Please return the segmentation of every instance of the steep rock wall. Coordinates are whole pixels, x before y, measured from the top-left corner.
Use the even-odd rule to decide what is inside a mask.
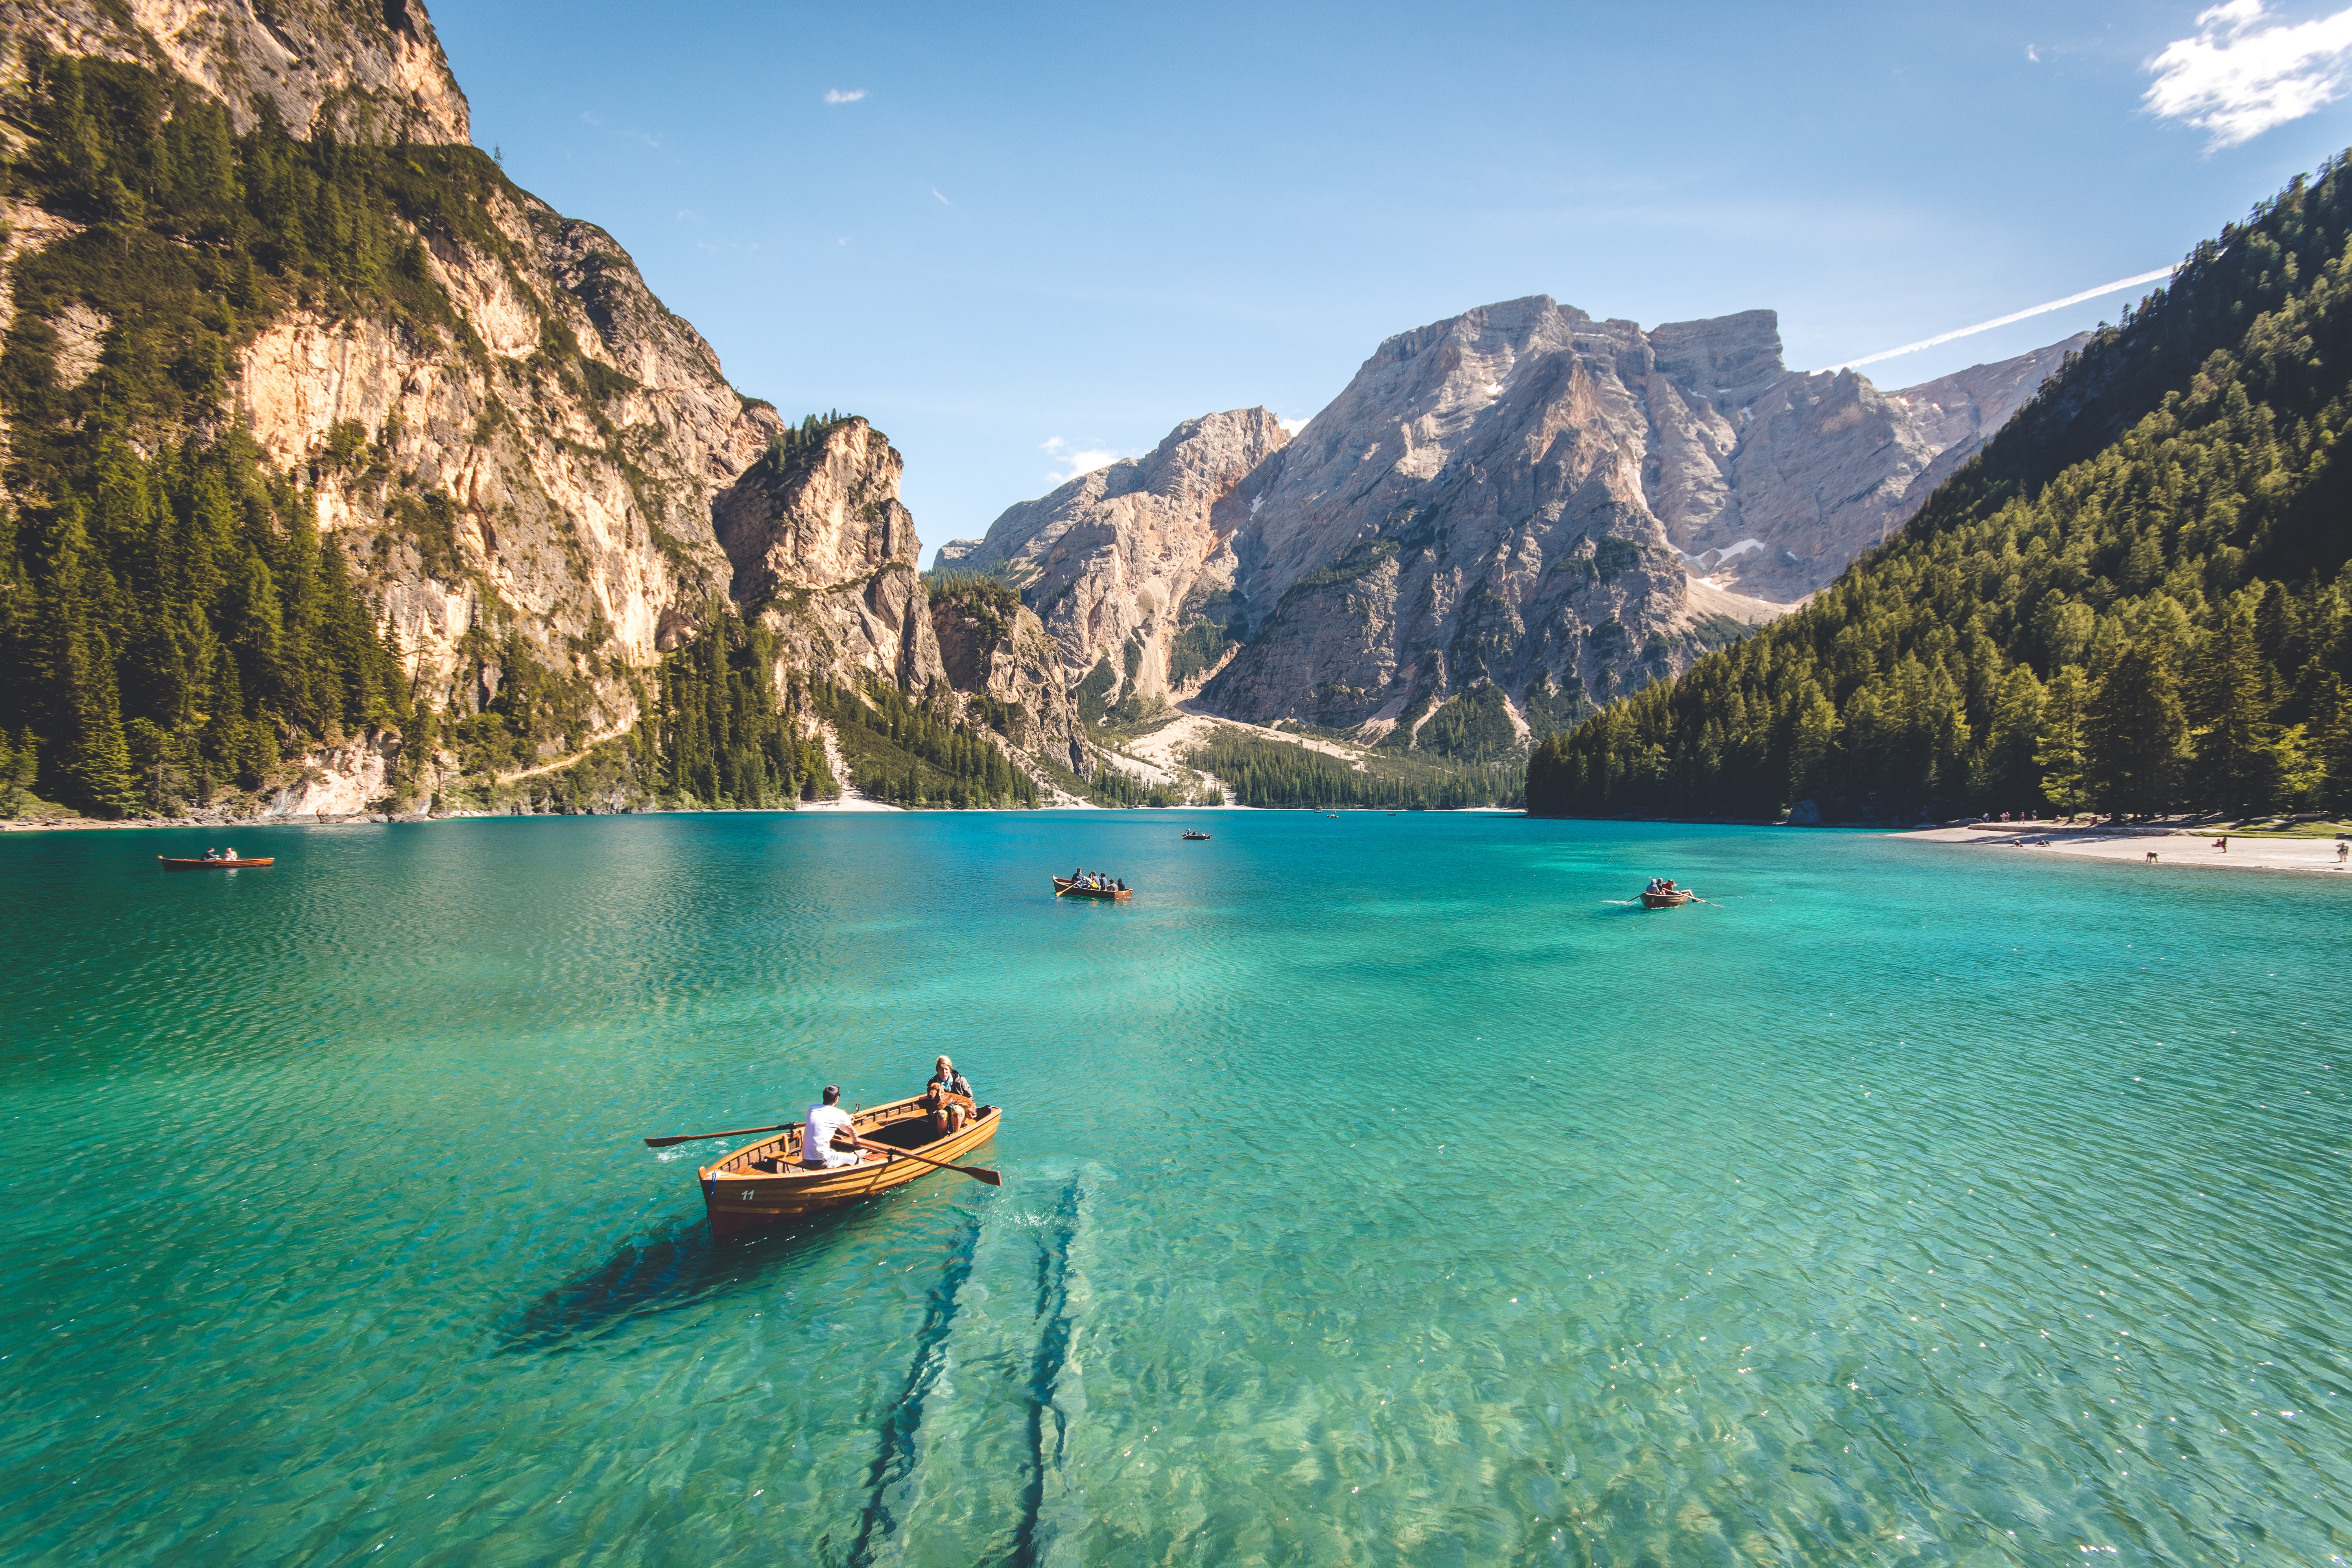
[[[782,634],[789,663],[848,685],[877,676],[917,696],[945,692],[948,683],[918,565],[920,548],[910,514],[898,497],[904,458],[866,419],[852,417],[824,427],[795,446],[781,440],[716,499],[712,510],[716,534],[730,565],[730,593],[737,603]]]
[[[1253,479],[1253,515],[1233,542],[1240,563],[1234,584],[1257,622],[1254,636],[1203,694],[1217,710],[1256,721],[1287,717],[1339,726],[1413,718],[1439,698],[1486,679],[1541,709],[1555,692],[1599,700],[1669,670],[1696,649],[1683,570],[1642,485],[1649,423],[1639,395],[1654,359],[1639,329],[1534,299],[1486,308],[1388,341],[1341,394]]]
[[[999,571],[1018,587],[1060,649],[1062,664],[1077,677],[1109,659],[1118,694],[1156,698],[1183,686],[1184,669],[1171,668],[1178,637],[1232,588],[1236,562],[1229,544],[1255,497],[1246,481],[1288,438],[1274,414],[1259,407],[1210,415],[1181,424],[1151,453],[1076,478],[1045,498],[1011,507],[992,523],[984,540],[942,547],[940,565]]]
[[[956,689],[987,699],[1012,711],[1003,715],[1001,731],[1018,750],[1045,754],[1075,773],[1085,773],[1087,763],[1082,728],[1067,686],[1063,650],[1033,611],[1016,601],[1008,605],[982,602],[971,596],[948,594],[931,596],[929,611],[945,674]]]
[[[491,254],[436,237],[429,265],[475,342],[456,342],[385,321],[293,314],[259,333],[238,359],[233,405],[273,465],[308,469],[316,486],[320,526],[342,541],[382,610],[385,630],[423,689],[446,687],[461,706],[469,695],[458,679],[468,632],[519,629],[544,661],[594,683],[604,724],[625,726],[636,714],[626,669],[646,667],[698,625],[731,574],[709,521],[715,501],[782,427],[773,412],[734,393],[708,343],[656,301],[623,250],[605,234],[515,192],[492,204],[488,214],[506,244]]]
[[[469,139],[469,110],[421,0],[272,0],[264,7],[232,0],[0,0],[0,31],[15,41],[36,37],[58,53],[99,57],[163,70],[194,82],[226,104],[239,130],[250,128],[264,100],[297,138],[326,126],[347,137],[461,143]],[[12,69],[22,47],[8,51]]]

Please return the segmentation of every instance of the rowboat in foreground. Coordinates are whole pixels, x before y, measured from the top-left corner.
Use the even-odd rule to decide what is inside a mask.
[[[737,1150],[698,1173],[714,1237],[722,1239],[855,1202],[936,1173],[938,1167],[919,1160],[869,1153],[856,1165],[811,1170],[800,1164],[803,1124],[793,1123],[780,1135]],[[936,1138],[921,1097],[918,1096],[853,1113],[853,1127],[859,1138],[952,1164],[992,1137],[1001,1121],[1001,1107],[977,1107],[956,1096],[972,1116],[961,1130]]]
[[[1645,890],[1642,896],[1643,907],[1650,909],[1658,909],[1676,907],[1691,901],[1696,896],[1691,890],[1677,889],[1663,890]]]
[[[173,869],[236,868],[268,867],[274,864],[274,858],[171,858],[158,856],[162,868]]]
[[[1052,879],[1057,897],[1069,896],[1115,900],[1131,898],[1132,889],[1125,888],[1087,886],[1077,879],[1066,879],[1056,876]]]

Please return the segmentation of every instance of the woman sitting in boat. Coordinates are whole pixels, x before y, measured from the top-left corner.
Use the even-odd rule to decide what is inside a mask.
[[[948,1056],[937,1058],[934,1076],[926,1086],[923,1102],[931,1116],[934,1131],[940,1137],[961,1129],[968,1119],[971,1092],[968,1080],[955,1069]],[[956,1102],[960,1095],[964,1103]]]

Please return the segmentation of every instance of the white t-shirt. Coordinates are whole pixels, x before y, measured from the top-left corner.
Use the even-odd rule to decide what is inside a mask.
[[[831,1145],[837,1133],[853,1126],[852,1114],[836,1105],[819,1104],[809,1108],[805,1116],[803,1159],[803,1163],[819,1163],[829,1166],[842,1166],[857,1163],[862,1156],[856,1150],[835,1150]]]

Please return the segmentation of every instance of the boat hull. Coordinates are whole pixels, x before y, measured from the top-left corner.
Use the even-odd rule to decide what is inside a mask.
[[[162,868],[178,870],[262,868],[274,865],[274,858],[247,858],[228,859],[177,858],[158,856],[158,859]]]
[[[817,1213],[856,1203],[929,1175],[954,1176],[919,1160],[898,1157],[866,1160],[856,1165],[814,1171],[799,1169],[800,1123],[782,1134],[737,1150],[698,1173],[713,1236],[719,1239],[775,1227]],[[934,1142],[915,1145],[913,1152],[935,1161],[958,1163],[992,1139],[1002,1119],[1002,1108],[985,1107],[961,1130]],[[868,1137],[926,1114],[918,1097],[856,1113],[853,1123],[860,1136]],[[782,1173],[749,1169],[751,1161],[780,1158],[787,1163]]]
[[[1692,900],[1695,896],[1692,892],[1678,889],[1671,892],[1654,893],[1645,891],[1642,896],[1642,901],[1646,909],[1660,909],[1678,907]]]

